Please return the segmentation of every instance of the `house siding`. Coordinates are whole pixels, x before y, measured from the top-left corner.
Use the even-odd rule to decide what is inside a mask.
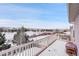
[[[79,54],[79,15],[75,20],[74,25],[75,37],[75,44],[77,45],[78,51],[78,56]]]

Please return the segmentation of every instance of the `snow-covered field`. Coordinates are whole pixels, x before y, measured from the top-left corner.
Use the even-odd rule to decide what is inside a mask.
[[[3,32],[1,33],[5,33],[6,43],[11,44],[13,46],[14,46],[12,42],[14,35],[15,34],[17,33],[15,32]],[[35,34],[36,35],[43,33],[44,32],[35,32],[29,31],[24,33],[26,33],[26,34],[30,36]],[[31,40],[35,41],[43,38],[47,36],[48,35],[44,36],[41,36],[33,38],[28,39],[31,41]]]
[[[26,34],[30,36],[35,34],[36,35],[43,33],[44,32],[37,32],[29,31],[24,33],[26,33]]]
[[[6,34],[5,35],[5,36],[7,40],[13,40],[14,34],[16,34],[16,32],[1,32]],[[29,32],[25,32],[26,34],[30,36],[35,34],[36,35],[43,33],[41,32],[37,32],[27,31]]]

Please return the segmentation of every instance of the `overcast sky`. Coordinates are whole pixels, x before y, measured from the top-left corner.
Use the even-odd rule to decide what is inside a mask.
[[[0,27],[19,27],[23,26],[29,28],[53,28],[51,29],[56,28],[68,28],[69,27],[67,9],[67,5],[63,3],[64,4],[53,4],[55,3],[49,4],[29,4],[25,3],[27,4],[0,4]]]

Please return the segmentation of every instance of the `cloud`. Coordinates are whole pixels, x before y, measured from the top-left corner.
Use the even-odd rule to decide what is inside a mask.
[[[67,24],[63,24],[65,23],[61,24],[58,22],[54,23],[50,22],[51,23],[47,22],[43,22],[38,20],[31,21],[33,20],[27,20],[23,19],[17,20],[3,19],[0,19],[0,27],[19,27],[23,26],[27,28],[52,28],[50,29],[57,28],[63,28],[61,29],[66,28],[68,28],[69,25]]]

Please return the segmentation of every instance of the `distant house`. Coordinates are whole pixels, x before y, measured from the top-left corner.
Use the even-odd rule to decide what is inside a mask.
[[[71,33],[71,39],[72,39],[76,40],[74,41],[76,44],[78,48],[78,56],[79,54],[79,3],[70,3],[69,5],[68,3],[69,11],[69,22],[74,25],[71,27],[71,31],[72,35]]]

